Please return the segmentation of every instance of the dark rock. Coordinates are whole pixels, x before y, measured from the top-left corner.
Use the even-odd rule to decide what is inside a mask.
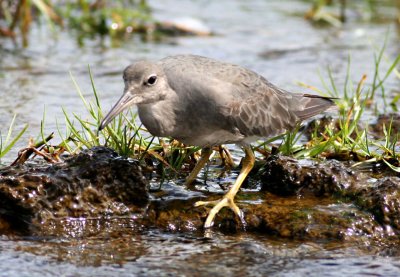
[[[305,198],[291,197],[278,197],[273,195],[269,195],[266,199],[267,205],[259,205],[252,207],[246,207],[246,221],[248,224],[247,229],[270,234],[285,238],[307,240],[325,240],[327,239],[339,241],[359,241],[363,237],[368,236],[370,240],[379,240],[392,234],[387,234],[382,226],[374,220],[373,216],[367,212],[359,210],[355,205],[339,202],[333,199],[323,199],[316,197],[309,196]]]
[[[398,232],[400,231],[400,178],[396,177],[385,177],[370,185],[361,187],[352,194],[358,206],[367,211],[371,212],[374,216],[376,221],[389,228],[392,228]]]
[[[311,193],[317,196],[330,195],[334,193],[338,193],[354,184],[357,180],[357,175],[342,163],[335,160],[331,160],[321,163],[309,161],[307,163],[301,164],[296,160],[289,157],[279,156],[271,156],[267,161],[260,175],[260,180],[262,184],[262,190],[271,192],[278,195],[291,195]]]
[[[272,156],[267,161],[261,174],[262,190],[270,192],[276,195],[286,196],[286,199],[280,200],[286,204],[270,205],[278,208],[258,214],[260,209],[267,209],[267,207],[257,207],[257,211],[252,211],[252,217],[257,216],[258,227],[283,236],[301,238],[302,236],[310,238],[342,238],[348,240],[349,236],[367,235],[372,238],[379,239],[395,236],[396,238],[400,233],[400,177],[388,177],[372,182],[367,182],[369,176],[355,171],[335,160],[329,160],[321,162],[308,161],[301,163],[291,158],[279,156]],[[301,197],[301,201],[291,206],[288,196],[297,198]],[[329,208],[325,203],[330,201]]]
[[[137,162],[122,158],[110,149],[98,147],[85,151],[59,164],[48,166],[29,166],[7,167],[0,170],[0,232],[5,233],[20,233],[59,237],[64,236],[80,237],[99,236],[116,236],[126,230],[140,230],[156,228],[163,231],[174,232],[194,232],[203,229],[203,224],[211,207],[194,207],[194,203],[199,200],[216,200],[222,197],[221,191],[194,190],[169,182],[163,185],[160,190],[152,192],[151,198]],[[386,178],[373,182],[365,182],[369,176],[353,170],[344,163],[332,160],[318,162],[309,160],[300,162],[291,158],[279,156],[271,156],[257,176],[262,184],[261,191],[255,188],[241,190],[234,200],[244,212],[244,225],[228,208],[222,209],[216,216],[213,228],[225,232],[249,231],[271,236],[309,241],[324,240],[357,243],[368,245],[372,243],[398,245],[400,230],[400,211],[399,178]]]
[[[113,150],[103,147],[96,147],[69,158],[62,163],[50,165],[35,166],[23,165],[0,168],[0,217],[8,224],[4,224],[19,232],[27,232],[29,227],[43,228],[44,224],[55,218],[76,217],[88,217],[112,215],[125,215],[139,210],[147,205],[149,201],[147,182],[143,177],[137,162],[119,157]]]

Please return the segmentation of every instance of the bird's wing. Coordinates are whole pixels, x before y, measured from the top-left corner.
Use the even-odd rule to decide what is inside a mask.
[[[294,127],[299,120],[298,116],[291,110],[293,95],[290,93],[284,93],[268,83],[260,84],[256,87],[243,84],[235,86],[235,89],[241,91],[235,93],[243,96],[229,102],[223,109],[224,113],[229,117],[229,120],[244,136],[268,137],[280,134]]]
[[[242,67],[197,56],[177,56],[167,58],[161,61],[171,87],[180,94],[180,97],[192,97],[193,101],[188,100],[188,104],[192,102],[197,105],[196,112],[205,114],[203,118],[208,120],[209,124],[217,124],[221,128],[245,136],[268,137],[280,134],[293,128],[298,122],[323,111],[334,104],[330,99],[311,95],[295,94],[279,89],[257,73]]]

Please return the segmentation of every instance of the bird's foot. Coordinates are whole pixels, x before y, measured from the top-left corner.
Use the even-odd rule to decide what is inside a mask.
[[[210,211],[204,224],[204,228],[206,229],[212,227],[214,223],[214,219],[218,212],[224,207],[228,207],[238,216],[241,221],[243,225],[245,225],[244,216],[244,214],[234,202],[234,196],[229,195],[229,193],[225,195],[222,199],[213,201],[197,201],[194,205],[195,207],[202,206],[214,206]]]

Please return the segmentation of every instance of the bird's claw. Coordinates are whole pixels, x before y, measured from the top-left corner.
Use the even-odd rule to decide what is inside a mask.
[[[244,226],[244,217],[243,213],[239,208],[234,202],[232,197],[225,195],[221,200],[207,201],[199,201],[194,204],[195,207],[202,206],[207,206],[214,205],[214,206],[210,211],[204,224],[204,229],[210,228],[212,227],[214,223],[214,219],[218,212],[224,207],[228,207],[238,216]]]

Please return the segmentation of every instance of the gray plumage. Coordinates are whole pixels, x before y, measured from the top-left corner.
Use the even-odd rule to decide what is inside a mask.
[[[151,133],[156,136],[169,136],[189,145],[208,146],[233,143],[246,144],[260,137],[268,137],[280,134],[291,129],[301,121],[319,113],[333,105],[329,98],[312,95],[300,94],[294,94],[278,88],[257,73],[234,64],[225,63],[204,57],[192,55],[179,55],[165,58],[157,62],[141,61],[127,67],[124,72],[125,90],[124,95],[105,119],[99,128],[103,128],[109,121],[110,116],[114,117],[118,113],[112,113],[116,108],[119,112],[127,106],[137,104],[139,116],[142,122]],[[153,85],[148,82],[151,75],[157,79]]]

